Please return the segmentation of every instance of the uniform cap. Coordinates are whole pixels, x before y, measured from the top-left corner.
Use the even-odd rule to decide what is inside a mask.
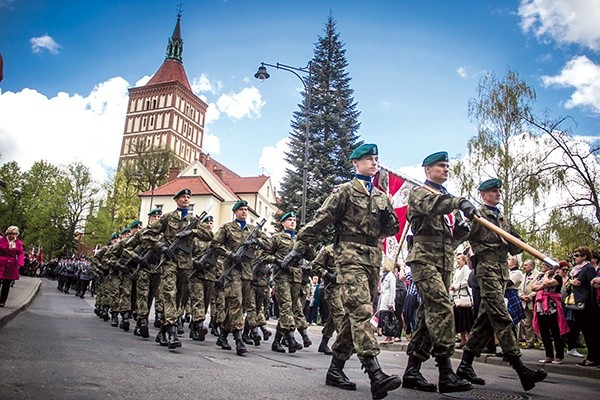
[[[423,161],[422,165],[423,167],[432,165],[438,162],[447,162],[449,161],[448,157],[448,153],[444,151],[440,152],[437,152],[430,155],[426,157]]]
[[[210,222],[214,221],[214,219],[212,215],[208,215],[204,217],[201,222]]]
[[[148,216],[155,215],[162,215],[162,210],[158,208],[154,208],[156,209],[152,209],[148,214]]]
[[[378,149],[376,144],[363,144],[359,146],[350,154],[349,160],[359,159],[364,156],[367,155],[378,155]]]
[[[192,194],[191,190],[189,189],[183,189],[178,192],[177,193],[173,198],[176,199],[183,195],[186,195],[191,196]]]
[[[502,182],[501,180],[496,178],[492,178],[482,182],[479,186],[479,191],[486,191],[491,189],[502,188]]]
[[[121,231],[119,235],[123,235],[128,233],[130,232],[130,228],[128,227],[125,228]]]
[[[241,207],[246,207],[248,206],[248,202],[245,200],[239,200],[233,205],[232,210],[233,211],[235,212],[237,210]]]
[[[129,229],[132,229],[137,227],[141,227],[142,225],[142,221],[138,220],[135,220],[129,225]]]
[[[287,211],[289,212],[284,213],[280,219],[280,222],[282,222],[289,218],[296,217],[296,212],[294,211]]]

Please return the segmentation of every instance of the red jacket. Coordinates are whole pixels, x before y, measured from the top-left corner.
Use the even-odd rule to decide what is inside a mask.
[[[19,280],[19,266],[24,265],[24,254],[22,242],[17,237],[15,248],[9,250],[9,246],[7,238],[3,236],[4,237],[0,237],[0,279]]]

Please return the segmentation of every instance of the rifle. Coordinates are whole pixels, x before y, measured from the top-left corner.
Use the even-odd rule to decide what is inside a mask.
[[[194,270],[191,275],[187,278],[190,279],[196,275],[196,274],[201,272],[205,270],[212,270],[216,268],[217,264],[216,252],[214,248],[211,248],[206,251],[203,254],[198,260],[193,261]]]
[[[173,241],[168,247],[167,249],[170,254],[182,253],[187,254],[191,254],[191,249],[189,245],[188,237],[197,226],[203,218],[207,215],[210,210],[210,208],[201,213],[196,219],[191,222],[181,231],[175,235],[175,239]],[[164,263],[169,257],[162,253],[160,263],[156,266],[156,271],[159,271]]]
[[[249,261],[254,259],[254,251],[251,247],[255,244],[254,239],[258,232],[263,227],[267,220],[263,218],[251,231],[246,238],[238,248],[234,254],[243,261]],[[228,269],[224,271],[222,275],[219,277],[215,283],[215,290],[221,290],[224,286],[226,277],[228,277],[232,270],[238,266],[235,262],[232,262]]]

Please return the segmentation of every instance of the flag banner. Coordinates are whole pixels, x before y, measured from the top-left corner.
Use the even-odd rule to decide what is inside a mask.
[[[380,170],[375,177],[374,184],[380,190],[389,195],[393,203],[399,223],[399,232],[394,236],[386,238],[385,247],[385,253],[388,258],[394,259],[403,233],[408,228],[407,224],[406,215],[408,204],[408,200],[410,192],[416,185],[413,180],[403,176],[400,173],[393,171],[388,167],[380,166]]]

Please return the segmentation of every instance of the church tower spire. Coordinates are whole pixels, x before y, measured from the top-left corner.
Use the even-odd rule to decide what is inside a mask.
[[[180,11],[177,16],[177,21],[172,35],[169,39],[165,60],[173,60],[177,61],[181,63],[183,62],[182,56],[183,52],[183,41],[181,35],[180,23],[181,15]]]

